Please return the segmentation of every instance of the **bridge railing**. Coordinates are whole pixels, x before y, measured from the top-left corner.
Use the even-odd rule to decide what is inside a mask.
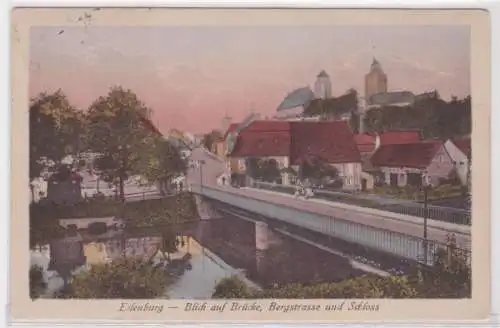
[[[385,229],[354,222],[339,218],[319,214],[303,209],[299,210],[263,200],[259,200],[204,186],[201,190],[198,185],[192,190],[205,196],[267,217],[276,219],[343,240],[391,254],[399,257],[433,266],[435,256],[440,249],[446,250],[448,246],[444,242],[429,240]],[[457,245],[456,249],[470,261],[470,245]]]
[[[315,198],[317,198],[354,205],[387,211],[404,215],[422,217],[423,219],[425,212],[425,207],[422,203],[418,203],[407,200],[400,200],[392,198],[385,198],[380,196],[356,194],[338,191],[315,189]],[[430,219],[457,224],[466,225],[471,225],[471,214],[470,210],[431,205],[427,205],[427,217]],[[253,187],[267,190],[293,194],[295,190],[295,186],[289,185],[276,184],[260,181],[253,181]]]

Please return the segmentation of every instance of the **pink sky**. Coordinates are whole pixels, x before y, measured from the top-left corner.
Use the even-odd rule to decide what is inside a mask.
[[[448,99],[453,95],[460,97],[470,94],[470,32],[467,26],[307,26],[301,27],[94,27],[32,28],[30,50],[30,97],[42,91],[54,91],[60,87],[76,107],[87,108],[96,97],[106,94],[111,86],[118,85],[132,89],[153,111],[154,121],[165,134],[171,128],[197,133],[220,127],[225,112],[235,120],[241,120],[251,108],[265,116],[271,116],[288,92],[300,87],[313,85],[316,75],[323,69],[330,75],[333,96],[339,95],[352,88],[364,93],[364,78],[374,56],[379,60],[387,75],[390,90],[409,90],[416,93],[437,89],[443,98]]]

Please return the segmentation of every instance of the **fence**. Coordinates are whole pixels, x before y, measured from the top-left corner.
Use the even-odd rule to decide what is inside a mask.
[[[321,190],[316,189],[314,192],[314,197],[353,205],[387,211],[404,215],[421,217],[425,217],[425,208],[424,204],[415,202],[371,195],[353,194],[339,191]],[[471,225],[471,212],[468,210],[432,205],[427,205],[427,218],[440,221],[463,225]],[[263,189],[292,194],[296,191],[294,186],[290,186],[275,184],[259,181],[255,181],[252,185],[253,187]]]
[[[305,210],[299,210],[260,200],[252,199],[207,187],[203,187],[204,196],[268,217],[282,221],[343,240],[392,254],[410,260],[432,265],[437,250],[448,247],[442,242],[429,240],[397,232],[353,222],[343,219],[330,217]],[[458,249],[470,259],[469,245],[459,245]]]

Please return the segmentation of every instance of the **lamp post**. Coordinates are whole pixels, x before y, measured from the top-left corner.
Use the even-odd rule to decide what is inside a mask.
[[[200,177],[200,193],[204,192],[203,191],[203,165],[207,164],[205,160],[199,160]]]
[[[424,181],[423,187],[424,197],[424,227],[423,236],[424,240],[423,244],[424,248],[424,260],[426,265],[427,265],[428,257],[428,194],[429,186],[427,182],[428,181]]]

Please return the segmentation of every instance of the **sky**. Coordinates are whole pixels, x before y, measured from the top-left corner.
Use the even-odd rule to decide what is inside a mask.
[[[323,69],[330,75],[333,96],[339,96],[352,87],[364,94],[364,78],[374,57],[380,62],[388,78],[389,91],[407,90],[417,93],[437,89],[443,99],[470,95],[470,31],[468,26],[392,26],[341,26],[199,27],[46,27],[32,28],[30,38],[30,98],[41,92],[51,92],[61,88],[73,105],[85,110],[97,97],[106,95],[112,86],[119,86],[133,90],[145,104],[153,110],[153,122],[165,133],[174,128],[193,133],[202,133],[221,128],[223,118],[226,114],[237,121],[245,117],[251,109],[263,116],[272,116],[285,96],[295,89],[306,86],[313,88],[316,76]]]

